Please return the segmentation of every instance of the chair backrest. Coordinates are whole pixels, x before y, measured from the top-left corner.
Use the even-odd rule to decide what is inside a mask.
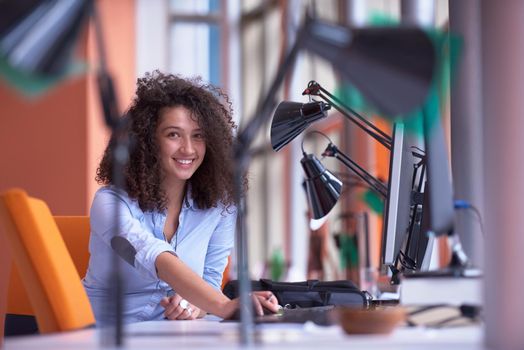
[[[4,232],[9,243],[14,262],[17,266],[24,286],[29,293],[29,299],[34,310],[40,332],[45,333],[78,329],[93,325],[95,321],[87,295],[81,283],[79,275],[53,217],[46,203],[41,200],[30,197],[21,189],[12,189],[0,195],[0,218],[4,225]]]
[[[54,219],[75,265],[76,269],[81,277],[85,276],[89,262],[89,248],[90,226],[90,221],[89,216],[54,216]]]
[[[88,248],[90,231],[90,225],[89,216],[53,216],[57,225],[78,273],[80,277],[84,277],[87,270],[89,259],[89,252]],[[33,315],[35,314],[24,286],[18,269],[16,264],[11,264],[7,301],[7,308],[6,312],[9,314],[22,315]]]

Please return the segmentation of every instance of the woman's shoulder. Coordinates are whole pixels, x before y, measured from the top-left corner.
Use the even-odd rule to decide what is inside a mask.
[[[129,197],[126,191],[115,187],[116,186],[108,185],[100,188],[96,191],[92,205],[103,204],[110,202],[114,203],[115,202],[122,202],[131,208],[138,208],[139,206],[137,201]]]
[[[99,188],[95,193],[95,198],[100,197],[117,197],[123,199],[130,200],[130,198],[127,193],[127,192],[112,185],[107,185]]]

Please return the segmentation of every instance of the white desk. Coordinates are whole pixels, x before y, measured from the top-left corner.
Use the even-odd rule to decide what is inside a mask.
[[[308,323],[304,325],[295,325],[271,324],[258,326],[260,342],[254,347],[262,349],[313,349],[317,350],[338,349],[415,349],[419,350],[444,349],[482,349],[482,328],[476,326],[435,330],[416,328],[399,328],[389,335],[346,335],[339,326],[321,327]],[[237,323],[221,323],[209,319],[193,321],[154,321],[134,324],[126,326],[125,349],[178,349],[185,348],[194,350],[199,349],[241,349],[237,340]],[[5,340],[5,350],[28,349],[46,350],[51,349],[108,349],[101,344],[102,329],[90,329],[62,334],[16,337],[10,337]]]

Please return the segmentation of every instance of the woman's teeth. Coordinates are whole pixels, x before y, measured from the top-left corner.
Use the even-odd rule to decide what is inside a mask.
[[[178,160],[176,161],[182,164],[191,164],[193,160]]]

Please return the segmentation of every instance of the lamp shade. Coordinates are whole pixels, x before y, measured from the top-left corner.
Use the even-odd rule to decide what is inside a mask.
[[[392,117],[409,114],[424,103],[429,93],[437,62],[435,49],[431,40],[427,34],[419,28],[398,26],[361,28],[349,28],[322,22],[309,18],[306,23],[302,39],[302,45],[309,50],[331,62],[363,95],[368,101],[372,105],[387,116]]]
[[[327,111],[331,106],[321,101],[316,101],[307,103],[303,103],[287,101],[283,101],[276,108],[272,122],[271,129],[271,143],[274,150],[278,151],[290,142],[310,125],[314,122],[327,116]]]
[[[304,154],[301,163],[305,173],[305,187],[308,204],[312,214],[313,219],[319,219],[327,215],[337,202],[342,190],[342,182],[323,166],[319,160],[313,154]]]

